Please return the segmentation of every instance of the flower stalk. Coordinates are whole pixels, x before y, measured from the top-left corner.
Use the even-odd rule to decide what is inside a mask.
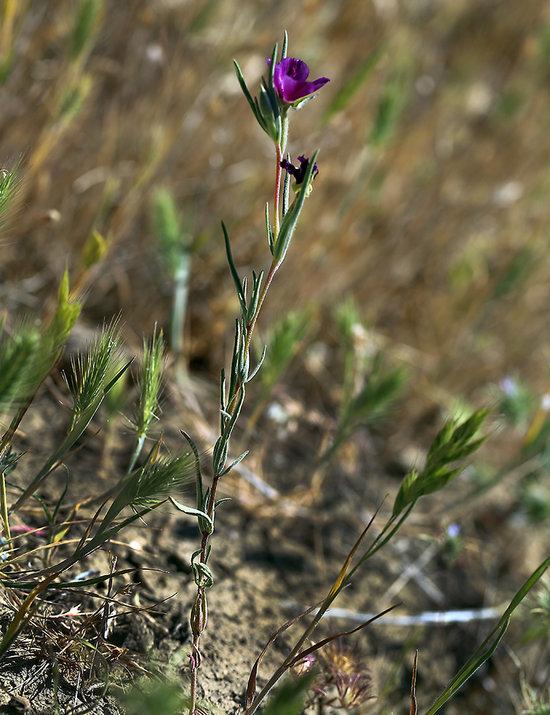
[[[228,262],[239,300],[241,313],[236,323],[232,361],[228,381],[223,370],[221,375],[220,404],[220,433],[213,450],[213,477],[209,488],[204,492],[197,450],[192,441],[187,437],[195,453],[197,477],[197,508],[185,511],[196,515],[201,536],[200,547],[190,558],[197,590],[190,613],[190,624],[192,636],[192,651],[190,655],[191,677],[189,715],[198,715],[197,698],[198,673],[201,663],[200,640],[207,623],[207,590],[213,585],[213,576],[208,564],[211,549],[210,540],[214,530],[216,508],[223,500],[216,499],[219,482],[247,454],[245,453],[227,466],[230,439],[244,402],[247,384],[260,369],[265,351],[254,369],[250,370],[250,349],[255,328],[271,284],[285,257],[312,181],[317,171],[315,152],[311,162],[304,157],[300,158],[302,173],[298,176],[291,170],[290,157],[285,159],[289,124],[289,110],[300,105],[329,80],[324,78],[310,82],[305,81],[310,71],[304,61],[286,58],[287,38],[285,33],[280,59],[277,63],[278,46],[276,45],[268,62],[269,74],[261,83],[259,98],[252,98],[238,64],[234,63],[240,87],[260,127],[273,141],[275,153],[275,176],[273,216],[271,221],[268,206],[266,210],[266,227],[269,250],[272,256],[271,264],[267,272],[253,273],[251,283],[245,278],[241,279],[234,264],[228,232],[222,223]],[[296,196],[292,204],[288,205],[288,185],[290,175],[294,175]],[[289,176],[283,180],[283,168]]]

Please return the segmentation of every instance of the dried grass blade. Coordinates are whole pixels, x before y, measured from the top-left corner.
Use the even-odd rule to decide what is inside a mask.
[[[417,666],[418,654],[418,650],[416,650],[413,665],[412,679],[411,686],[411,702],[410,715],[417,715],[418,710],[417,710],[416,687]]]
[[[351,635],[361,630],[385,615],[389,612],[398,607],[399,604],[394,604],[374,616],[351,630],[342,632],[328,637],[316,643],[310,647],[300,652],[288,663],[287,668],[290,668],[308,655],[318,650],[326,645],[330,642],[339,638]]]
[[[284,631],[320,606],[321,602],[307,609],[281,626],[270,638],[256,660],[252,668],[247,687],[246,694],[245,707],[248,708],[253,701],[255,695],[256,689],[257,673],[264,656],[270,647],[279,636]]]
[[[363,531],[358,538],[348,555],[329,594],[325,600],[328,607],[341,588],[346,575],[352,560],[368,531],[372,525],[378,513],[379,507],[374,513]]]

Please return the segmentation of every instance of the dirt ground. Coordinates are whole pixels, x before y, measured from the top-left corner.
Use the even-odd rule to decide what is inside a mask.
[[[199,698],[208,713],[237,713],[240,706],[252,664],[271,634],[285,622],[315,603],[328,591],[351,547],[376,508],[388,509],[383,497],[397,488],[399,467],[388,461],[382,434],[362,431],[345,451],[336,468],[327,473],[319,490],[308,487],[307,457],[313,458],[320,433],[320,413],[310,409],[297,416],[291,429],[262,421],[259,434],[241,473],[228,478],[222,493],[232,500],[219,508],[211,562],[215,583],[209,594],[209,622],[202,641],[203,664],[200,677]],[[164,506],[144,524],[130,528],[108,553],[96,553],[65,576],[74,580],[81,572],[134,569],[110,583],[87,589],[49,592],[47,603],[1,664],[0,713],[123,713],[124,691],[144,673],[169,675],[185,688],[190,650],[188,615],[194,592],[189,560],[199,541],[195,520]],[[538,559],[538,540],[527,549],[528,533],[510,517],[510,510],[498,494],[477,504],[469,515],[460,507],[461,546],[455,554],[445,530],[453,518],[452,505],[469,488],[465,477],[447,494],[427,501],[395,541],[363,569],[335,605],[347,611],[344,617],[324,619],[316,638],[354,627],[353,614],[374,614],[391,605],[399,605],[392,615],[480,608],[501,603],[518,585],[518,558]],[[494,621],[406,627],[385,624],[383,618],[350,640],[358,647],[370,674],[374,699],[348,712],[388,713],[408,711],[414,652],[419,651],[417,694],[421,713],[475,649]],[[520,689],[520,672],[511,646],[505,645],[446,708],[445,713],[514,713]],[[68,463],[72,478],[66,508],[86,489],[101,491],[106,482],[126,460],[132,445],[125,437],[110,448],[104,431],[95,424],[80,449]],[[44,448],[62,432],[62,415],[51,392],[47,389],[24,424],[18,449],[25,449],[31,433],[43,435]],[[188,386],[183,392],[173,389],[165,401],[162,422],[167,443],[175,450],[183,414],[199,428],[199,417],[188,418]],[[260,685],[283,658],[301,631],[298,624],[284,633],[268,653],[260,671]],[[268,498],[250,485],[251,472],[277,491]],[[33,508],[18,515],[25,526],[40,527],[40,512]],[[21,480],[40,456],[34,448],[17,467]],[[60,486],[59,473],[47,483],[42,493],[51,499]],[[30,536],[25,546],[40,546],[41,536]],[[335,711],[317,704],[307,713]],[[511,644],[517,641],[517,626],[511,626]],[[191,505],[193,495],[184,493],[180,498]],[[1,620],[9,622],[6,608]]]

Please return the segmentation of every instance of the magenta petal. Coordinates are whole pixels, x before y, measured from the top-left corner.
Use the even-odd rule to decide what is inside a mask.
[[[307,83],[305,83],[309,86],[308,94],[315,92],[331,80],[325,77],[322,77]]]
[[[309,68],[307,64],[301,60],[294,58],[285,58],[278,63],[277,68],[281,74],[298,82],[304,82],[309,75]]]
[[[300,92],[300,88],[305,82],[309,74],[309,69],[306,63],[300,60],[293,58],[285,58],[276,65],[274,76],[274,84],[279,94],[283,100],[290,103],[303,96]]]
[[[314,93],[330,80],[327,78],[320,78],[310,82],[306,81],[309,74],[309,68],[307,64],[301,60],[294,58],[285,58],[275,65],[273,78],[275,88],[281,99],[288,104],[292,104]],[[268,65],[271,65],[270,59],[267,59]]]
[[[301,96],[300,91],[302,84],[295,81],[285,76],[283,79],[274,78],[274,82],[275,86],[281,98],[286,102],[291,103]]]

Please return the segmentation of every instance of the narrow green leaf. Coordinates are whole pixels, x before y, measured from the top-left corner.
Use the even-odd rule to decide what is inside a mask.
[[[248,384],[254,378],[261,368],[266,356],[267,348],[265,344],[261,355],[257,365],[249,375],[245,381]]]
[[[275,67],[277,63],[278,45],[279,44],[275,43],[270,60],[269,66],[268,83],[268,87],[272,90],[274,87],[274,77]]]
[[[247,309],[246,316],[246,321],[248,325],[253,317],[256,311],[259,300],[261,290],[261,286],[264,274],[264,271],[261,271],[257,277],[253,270],[253,285],[251,293],[250,301]]]
[[[213,521],[204,511],[191,507],[186,506],[172,497],[168,498],[174,506],[180,511],[188,515],[196,516],[203,520],[208,524],[209,528],[208,533],[212,533],[214,529]]]
[[[200,460],[198,449],[194,441],[189,434],[182,430],[181,433],[191,448],[194,458],[196,489],[196,493],[197,509],[203,509],[205,501],[203,497],[203,484]]]
[[[283,36],[283,41],[281,51],[281,59],[283,59],[287,57],[288,45],[288,34],[286,30],[285,29]]]
[[[473,655],[469,659],[427,711],[425,715],[434,715],[476,671],[480,667],[490,658],[504,636],[514,611],[548,568],[550,564],[550,557],[547,557],[524,583],[516,593],[497,624]]]
[[[266,234],[267,236],[269,249],[271,254],[273,253],[273,249],[274,235],[271,226],[269,214],[269,204],[270,203],[266,202],[265,211],[265,216]]]
[[[291,184],[291,175],[287,172],[285,172],[282,195],[281,212],[283,220],[287,213],[289,205],[290,190]],[[290,161],[290,157],[291,156],[287,155],[287,160]],[[273,253],[273,249],[271,252]],[[273,244],[273,237],[272,242]]]
[[[257,104],[253,99],[248,89],[241,70],[236,60],[233,60],[233,62],[239,83],[242,91],[256,119],[264,131],[267,131],[267,124]]]
[[[243,314],[246,314],[247,309],[245,292],[233,260],[229,237],[226,227],[223,220],[221,224],[223,232],[225,243],[227,258],[231,274],[233,278],[236,287],[239,300]]]
[[[243,453],[236,459],[226,468],[224,470],[220,475],[220,477],[222,477],[226,475],[248,455],[249,451],[250,450],[247,450]],[[219,500],[222,502],[225,500]]]
[[[70,53],[73,60],[77,59],[89,45],[93,37],[97,27],[99,18],[103,5],[103,0],[79,0],[74,25]]]

